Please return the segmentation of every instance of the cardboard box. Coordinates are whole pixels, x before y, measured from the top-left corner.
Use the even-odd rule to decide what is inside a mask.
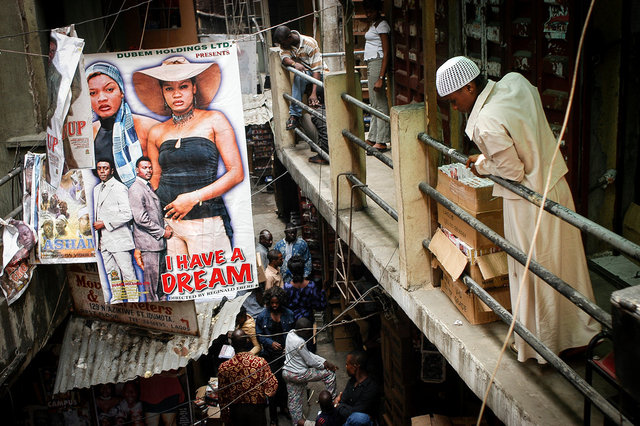
[[[437,208],[438,216],[438,222],[461,240],[478,250],[488,249],[495,246],[493,243],[468,224],[442,205],[438,204]],[[479,212],[471,211],[464,209],[469,213],[501,236],[504,236],[503,215],[502,210],[487,211]]]
[[[448,417],[443,415],[435,414],[427,414],[429,415],[424,415],[411,418],[411,426],[451,426],[452,424]]]
[[[495,246],[480,250],[473,247],[468,244],[457,237],[451,232],[442,226],[440,229],[459,250],[468,258],[471,265],[476,264],[478,257],[502,251],[501,247]]]
[[[475,295],[471,293],[466,285],[459,281],[454,281],[444,270],[441,285],[441,289],[449,298],[468,321],[471,324],[483,324],[495,321],[499,319],[497,315]],[[511,308],[511,303],[509,287],[500,287],[485,290],[504,307],[509,311]]]
[[[467,210],[477,212],[502,210],[502,197],[496,197],[492,196],[493,186],[494,185],[476,188],[469,186],[457,180],[452,178],[439,169],[436,190],[450,200],[459,205]]]
[[[335,326],[332,328],[334,340],[336,338],[350,338],[352,337],[345,325],[337,325],[339,326]]]
[[[352,338],[351,337],[339,338],[335,338],[335,336],[333,340],[334,343],[334,347],[335,351],[340,352],[350,352],[354,350],[355,350],[355,345]]]
[[[504,252],[493,253],[477,257],[475,264],[470,264],[468,257],[463,254],[453,242],[443,233],[441,229],[437,229],[429,245],[429,250],[434,254],[436,261],[444,271],[448,273],[453,280],[456,280],[464,273],[468,274],[474,281],[484,288],[504,287],[509,285],[507,254]]]

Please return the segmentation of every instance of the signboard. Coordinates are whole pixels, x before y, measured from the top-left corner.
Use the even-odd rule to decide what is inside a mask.
[[[166,332],[193,335],[198,335],[198,327],[194,303],[190,301],[175,303],[164,302],[154,303],[143,302],[111,305],[104,303],[99,275],[96,264],[79,264],[75,265],[67,265],[67,275],[75,312],[79,315],[152,329]]]
[[[198,300],[203,301],[235,297],[236,292],[257,287],[251,199],[236,43],[223,41],[181,47],[85,55],[86,73],[95,120],[93,124],[97,177],[91,182],[85,181],[86,191],[93,194],[92,215],[97,260],[104,300],[109,304],[125,302]],[[139,164],[138,160],[144,156],[148,159]]]

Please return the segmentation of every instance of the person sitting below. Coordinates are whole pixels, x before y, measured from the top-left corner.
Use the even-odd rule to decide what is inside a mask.
[[[235,328],[243,330],[250,339],[252,344],[252,348],[249,352],[253,355],[258,355],[262,349],[260,344],[256,336],[255,327],[255,321],[253,317],[247,313],[246,307],[242,306],[236,317]]]
[[[306,342],[312,338],[312,323],[306,318],[301,318],[295,322],[295,328],[287,334],[285,349],[285,364],[283,370],[283,378],[287,385],[289,408],[291,414],[292,424],[296,425],[303,417],[303,404],[307,383],[322,380],[333,398],[336,394],[336,378],[335,371],[339,368],[318,355],[311,353],[306,346]]]
[[[218,372],[219,388],[219,403],[223,410],[222,416],[226,424],[230,424],[235,426],[250,425],[266,426],[266,398],[275,395],[278,387],[278,382],[265,359],[249,354],[252,347],[251,341],[242,329],[236,329],[232,335],[232,344],[236,353],[234,357],[220,365]]]
[[[311,76],[317,80],[322,80],[322,72],[329,72],[328,68],[324,62],[317,41],[311,37],[302,35],[298,32],[283,25],[276,28],[273,35],[273,41],[281,47],[280,55],[283,66],[287,67],[291,66],[297,70]],[[292,101],[289,108],[290,116],[286,123],[286,130],[292,130],[299,126],[302,113],[302,107]],[[292,86],[292,97],[298,101],[301,101],[308,83],[307,79],[295,74]],[[316,84],[312,83],[308,101],[310,107],[322,110],[319,93],[322,89],[318,89]],[[325,130],[319,129],[319,145],[323,151],[328,152],[328,143]],[[326,160],[322,159],[318,154],[309,159],[310,163],[327,164]]]
[[[378,415],[379,397],[379,390],[378,386],[369,376],[366,366],[367,358],[365,353],[361,351],[353,351],[347,355],[346,362],[346,370],[350,378],[344,390],[334,401],[334,403],[343,421],[345,421],[354,413],[363,413],[375,419]]]
[[[307,420],[303,420],[298,421],[298,426],[342,426],[343,424],[339,414],[335,408],[331,394],[326,390],[322,390],[318,397],[318,401],[321,411],[318,415],[315,421]]]
[[[276,375],[279,385],[278,392],[273,398],[269,398],[269,408],[271,424],[277,426],[277,407],[279,406],[284,416],[288,415],[288,410],[286,406],[287,395],[286,394],[286,386],[282,377],[282,367],[284,364],[284,358],[285,334],[293,328],[295,320],[291,311],[286,307],[287,299],[285,291],[279,287],[273,287],[264,292],[264,300],[266,307],[256,318],[256,332],[259,341],[262,346],[264,358],[268,361]]]

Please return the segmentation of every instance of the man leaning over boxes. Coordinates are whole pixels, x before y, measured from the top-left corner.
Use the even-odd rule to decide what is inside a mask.
[[[552,171],[548,198],[574,210],[574,205],[569,187],[564,177],[568,170],[560,155],[551,163],[556,141],[545,116],[538,90],[519,73],[509,73],[497,82],[485,79],[472,59],[460,56],[449,59],[437,70],[436,83],[439,96],[450,102],[454,109],[464,113],[470,113],[465,132],[483,154],[470,156],[468,164],[477,175],[495,175],[518,182],[540,193],[544,191],[545,181],[550,167]],[[556,354],[587,345],[592,336],[599,331],[599,325],[591,318],[545,282],[529,272],[525,281],[518,314],[518,320]],[[594,298],[580,233],[578,229],[545,212],[535,244],[534,259],[566,282],[590,300]],[[506,239],[527,253],[534,233],[538,207],[498,185],[494,185],[493,195],[503,197],[504,232]],[[520,282],[525,267],[509,256],[508,260],[512,305],[514,310]],[[535,357],[540,364],[546,362],[516,334],[515,343],[519,362]]]

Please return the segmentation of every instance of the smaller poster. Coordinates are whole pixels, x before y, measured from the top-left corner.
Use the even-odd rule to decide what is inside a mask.
[[[96,264],[67,265],[67,276],[75,311],[78,315],[101,319],[101,320],[117,322],[165,332],[193,335],[198,335],[198,327],[194,301],[148,303],[144,302],[121,304],[105,304],[102,292],[100,278]]]
[[[71,84],[76,73],[84,45],[84,40],[66,34],[76,33],[72,26],[51,31],[50,40],[49,63],[47,78],[48,96],[47,125],[46,134],[47,160],[47,180],[52,187],[57,188],[60,183],[64,166],[63,131],[65,122],[72,98],[71,89]]]
[[[71,84],[71,104],[65,122],[62,134],[63,140],[65,164],[64,170],[89,168],[90,169],[95,167],[94,157],[93,128],[92,124],[93,116],[88,86],[85,74],[84,57],[81,56]],[[71,34],[76,35],[75,31]]]
[[[95,244],[91,228],[91,210],[89,206],[85,189],[85,179],[92,176],[92,172],[87,170],[72,170],[63,175],[57,189],[50,185],[43,179],[40,183],[38,201],[38,212],[36,221],[38,225],[38,248],[37,253],[39,261],[44,264],[59,263],[70,263],[95,262]]]
[[[39,190],[40,182],[44,168],[44,163],[46,158],[46,154],[38,154],[29,152],[24,156],[23,175],[23,221],[35,229],[38,229],[37,218],[37,211]]]
[[[2,240],[2,257],[3,261],[0,273],[0,285],[9,305],[16,301],[24,292],[31,279],[35,266],[29,263],[30,253],[34,246],[36,241],[35,231],[28,225],[21,221],[10,219],[7,223],[0,218],[0,224],[4,225]]]

